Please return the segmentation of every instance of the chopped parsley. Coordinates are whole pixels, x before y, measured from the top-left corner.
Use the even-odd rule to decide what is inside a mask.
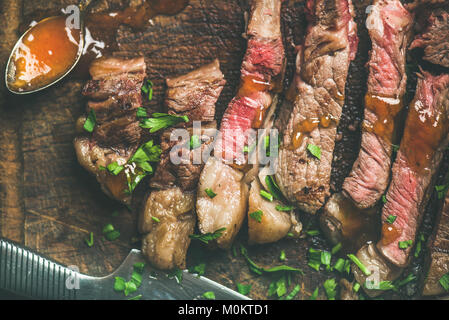
[[[184,116],[172,115],[164,113],[153,113],[151,118],[145,118],[141,120],[140,127],[147,129],[150,129],[150,134],[166,128],[171,127],[179,123],[184,122],[189,122],[189,118],[185,115]]]
[[[112,224],[106,224],[103,228],[103,234],[106,239],[110,241],[113,241],[119,238],[120,236],[120,232],[116,230],[115,229]]]
[[[129,298],[128,300],[140,300],[142,297],[142,295],[140,294],[134,297]]]
[[[144,84],[141,89],[142,92],[147,95],[148,99],[148,101],[151,101],[153,97],[153,85],[152,81],[148,80],[144,83]]]
[[[336,279],[328,279],[324,282],[323,286],[326,294],[329,300],[335,300],[336,296],[336,292],[337,284],[335,280]]]
[[[265,182],[267,186],[268,190],[274,198],[274,199],[279,200],[284,200],[284,198],[282,193],[280,190],[279,186],[276,184],[274,176],[266,176],[265,178]]]
[[[198,135],[192,135],[190,139],[190,141],[189,145],[191,150],[197,149],[197,148],[201,147],[201,143],[200,139]]]
[[[397,217],[398,216],[393,215],[389,215],[387,219],[386,220],[387,223],[392,224],[396,221]]]
[[[263,211],[259,210],[256,211],[249,214],[249,216],[253,219],[260,223],[261,223],[263,214]]]
[[[153,216],[152,219],[154,222],[159,223],[160,221],[160,219],[156,217]]]
[[[260,190],[260,195],[267,200],[271,202],[275,199],[274,198],[272,194],[267,192],[264,190]]]
[[[129,194],[131,194],[143,178],[153,173],[151,162],[157,162],[160,160],[160,156],[162,152],[159,145],[154,145],[153,140],[151,140],[141,146],[140,146],[128,162],[129,165],[135,166],[133,170],[129,169],[125,171],[127,179],[128,189],[125,191]]]
[[[313,144],[308,144],[307,146],[307,150],[315,157],[320,160],[321,158],[321,149],[320,147]]]
[[[446,290],[444,291],[449,291],[449,273],[446,273],[446,274],[442,276],[439,280],[440,285]]]
[[[356,282],[355,282],[353,286],[353,290],[356,294],[358,292],[361,286],[360,283]]]
[[[367,268],[356,256],[352,254],[347,254],[348,258],[357,266],[358,266],[361,271],[367,276],[370,276],[371,274],[371,273]]]
[[[285,261],[286,259],[286,255],[284,250],[281,250],[279,260],[281,261]]]
[[[209,292],[205,292],[202,296],[206,299],[210,300],[214,300],[216,299],[215,294],[213,291],[207,291]]]
[[[410,247],[413,243],[413,241],[412,240],[409,240],[405,241],[399,241],[398,244],[399,248],[403,250],[404,250]]]
[[[190,273],[194,273],[198,275],[198,277],[203,276],[205,272],[206,264],[204,263],[200,263],[202,264],[199,264],[188,269]]]
[[[286,212],[291,211],[295,208],[292,206],[288,206],[276,205],[275,208],[277,211]]]
[[[237,290],[240,294],[244,295],[248,295],[250,293],[252,286],[253,285],[246,285],[238,283],[235,285],[237,286]]]
[[[307,235],[312,236],[316,236],[320,234],[319,230],[309,230],[305,232]]]
[[[309,250],[309,259],[308,266],[318,271],[320,270],[321,262],[321,252],[322,251],[311,248]]]
[[[343,244],[339,243],[333,247],[331,251],[332,254],[336,254],[337,253],[341,250],[342,246],[342,245]]]
[[[387,201],[386,195],[382,195],[382,201],[384,204],[388,202]]]
[[[136,116],[139,118],[146,118],[147,116],[147,111],[146,109],[142,107],[138,107],[137,109]]]
[[[109,164],[108,164],[106,168],[107,168],[108,172],[116,176],[124,169],[124,166],[120,165],[119,166],[117,162],[113,162]]]
[[[94,109],[91,109],[85,122],[83,127],[86,132],[92,133],[96,125],[96,115]]]
[[[285,298],[285,300],[291,300],[300,292],[301,288],[299,285],[296,285],[293,289]]]
[[[335,264],[333,268],[341,273],[341,271],[342,273],[345,266],[345,259],[339,258]]]
[[[208,188],[206,188],[205,191],[206,193],[209,197],[210,198],[212,199],[213,198],[217,195],[212,189]]]
[[[181,283],[183,279],[183,271],[181,269],[177,268],[175,268],[166,276],[170,279],[171,279],[175,278],[178,283]]]
[[[310,300],[316,300],[318,296],[319,292],[319,287],[316,287],[316,288],[310,297]]]
[[[90,234],[89,239],[85,238],[87,239],[84,239],[88,247],[92,247],[94,243],[94,237],[93,232],[90,232]]]
[[[115,277],[114,287],[113,287],[115,291],[119,292],[123,292],[125,296],[135,292],[141,286],[142,280],[142,275],[143,269],[145,265],[142,261],[134,264],[133,269],[133,273],[132,273],[130,281],[126,281],[123,277]],[[128,300],[136,300],[140,299],[143,295],[139,295]]]
[[[189,238],[198,240],[206,244],[208,244],[210,240],[211,241],[215,240],[222,236],[223,232],[227,229],[225,228],[221,228],[212,233],[200,234],[201,235],[193,234],[189,235]]]
[[[421,233],[418,237],[418,242],[417,242],[415,251],[414,256],[416,258],[420,255],[422,248],[422,244],[425,240],[424,234]]]

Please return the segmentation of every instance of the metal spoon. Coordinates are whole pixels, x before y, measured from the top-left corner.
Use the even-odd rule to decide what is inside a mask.
[[[49,19],[58,18],[56,17],[51,17],[41,20],[40,22],[26,30],[22,36],[19,39],[15,45],[8,60],[5,72],[5,80],[6,86],[10,92],[21,95],[33,93],[47,88],[58,82],[62,79],[68,74],[72,71],[79,61],[82,55],[85,42],[84,13],[87,7],[88,7],[92,0],[80,0],[78,6],[80,14],[79,19],[80,33],[80,37],[78,46],[78,50],[76,58],[71,66],[61,75],[55,78],[50,80],[50,82],[44,82],[41,86],[32,88],[28,90],[21,88],[16,88],[12,85],[16,79],[16,72],[15,57],[21,44],[24,37],[31,30],[44,21],[48,21]]]

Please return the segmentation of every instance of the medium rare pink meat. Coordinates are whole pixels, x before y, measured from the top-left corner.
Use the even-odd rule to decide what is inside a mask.
[[[407,119],[403,137],[397,157],[392,170],[392,181],[386,196],[387,201],[382,212],[383,227],[381,240],[378,244],[379,251],[392,263],[400,267],[406,266],[409,262],[409,255],[415,241],[416,234],[422,219],[422,215],[433,188],[433,181],[443,156],[443,151],[447,148],[449,141],[449,75],[434,76],[426,71],[419,78],[415,98],[411,105]],[[395,217],[394,223],[389,223],[390,217]]]
[[[329,193],[330,178],[336,132],[344,103],[345,87],[350,61],[355,58],[357,43],[356,26],[353,20],[353,9],[351,0],[308,0],[307,7],[309,24],[304,44],[298,47],[295,80],[287,96],[285,110],[292,110],[284,115],[286,118],[280,129],[283,137],[279,152],[279,164],[276,176],[279,186],[286,197],[301,209],[310,213],[314,213],[322,207]],[[319,157],[311,155],[310,148],[315,150],[319,148],[321,152]]]
[[[252,0],[251,5],[250,17],[246,34],[248,41],[248,47],[241,66],[241,82],[237,95],[232,100],[224,114],[214,151],[214,157],[208,160],[200,177],[196,206],[200,233],[212,233],[225,227],[221,237],[215,243],[222,248],[228,248],[237,234],[243,222],[247,212],[248,192],[248,186],[240,169],[245,166],[247,160],[243,150],[245,145],[249,145],[254,141],[248,141],[247,130],[264,127],[265,115],[272,111],[274,95],[278,92],[283,76],[285,56],[281,33],[281,21],[280,16],[282,0]],[[212,197],[205,191],[209,189],[217,195]]]
[[[243,164],[245,160],[242,150],[243,146],[247,144],[248,140],[246,133],[249,129],[256,129],[260,127],[265,113],[272,103],[272,93],[281,80],[285,56],[280,27],[280,9],[282,0],[254,0],[252,4],[252,15],[247,29],[248,45],[241,69],[241,82],[239,90],[236,96],[230,103],[223,117],[220,130],[222,136],[218,139],[215,157],[222,157],[229,163]]]
[[[367,25],[372,43],[372,48],[368,65],[369,70],[368,85],[368,91],[365,98],[365,117],[362,128],[362,138],[360,152],[351,172],[344,182],[343,187],[343,193],[352,200],[357,207],[364,209],[374,206],[384,193],[388,185],[390,175],[391,159],[396,129],[395,122],[396,116],[403,107],[403,99],[406,89],[406,83],[407,79],[405,67],[406,63],[406,50],[411,34],[413,16],[404,8],[399,0],[376,0],[370,8],[370,13],[367,20]]]

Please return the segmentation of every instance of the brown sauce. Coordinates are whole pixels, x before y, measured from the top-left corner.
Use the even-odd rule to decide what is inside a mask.
[[[382,244],[385,246],[390,244],[400,237],[401,233],[402,232],[392,225],[388,223],[384,223],[382,226]]]
[[[403,108],[403,100],[398,98],[386,97],[379,96],[375,95],[367,94],[365,97],[365,107],[373,112],[377,116],[377,120],[375,122],[372,126],[367,126],[365,121],[363,127],[366,131],[375,133],[378,136],[384,138],[382,139],[388,143],[391,143],[394,135],[396,122],[396,117]]]
[[[352,201],[343,196],[341,197],[336,197],[335,200],[338,207],[338,211],[334,213],[334,217],[341,222],[341,232],[343,237],[342,242],[344,252],[356,252],[361,246],[370,241],[376,242],[378,240],[380,232],[379,214],[377,214],[377,207],[373,208],[362,210],[355,206]]]
[[[67,16],[55,16],[42,21],[32,28],[23,39],[23,47],[16,59],[15,63],[17,72],[14,83],[10,84],[12,88],[31,90],[35,87],[41,87],[52,82],[68,71],[76,60],[79,47],[80,32],[76,29],[68,29],[65,23]],[[190,0],[146,0],[143,4],[116,11],[103,13],[85,13],[85,44],[81,59],[74,71],[76,78],[86,78],[88,74],[88,67],[92,61],[103,56],[109,55],[118,48],[115,38],[118,28],[122,25],[127,25],[135,29],[142,29],[151,24],[151,19],[158,15],[173,15],[183,10],[188,4]],[[37,12],[36,16],[42,18],[44,12]]]
[[[334,118],[330,115],[325,115],[319,118],[312,118],[304,120],[297,124],[293,132],[292,139],[292,149],[294,150],[300,147],[306,135],[310,134],[313,130],[319,127],[328,128],[331,124],[336,122]]]
[[[447,116],[445,111],[437,110],[433,112],[429,112],[427,107],[424,106],[420,100],[415,100],[410,107],[403,139],[401,143],[401,150],[407,160],[410,167],[419,173],[430,169],[432,160],[436,151],[440,146],[442,141],[446,136],[448,132],[448,124]]]
[[[11,88],[20,91],[24,90],[29,91],[49,84],[67,72],[73,64],[78,55],[80,39],[80,31],[66,27],[66,16],[60,16],[58,17],[52,17],[44,20],[26,33],[20,43],[12,62],[14,63],[15,71],[14,82],[10,83]]]

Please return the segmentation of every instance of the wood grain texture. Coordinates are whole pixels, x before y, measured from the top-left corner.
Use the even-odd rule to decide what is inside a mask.
[[[140,247],[132,239],[137,236],[136,215],[105,196],[94,178],[84,171],[77,162],[72,143],[75,133],[75,120],[85,111],[85,102],[80,93],[84,81],[70,78],[45,91],[27,97],[14,97],[6,93],[2,81],[0,92],[0,235],[23,244],[65,265],[77,265],[81,272],[96,276],[105,275],[116,269],[132,247]],[[144,55],[148,69],[148,75],[155,85],[152,107],[161,110],[165,91],[164,79],[182,74],[219,58],[227,83],[217,105],[218,120],[237,90],[241,62],[246,46],[246,40],[241,36],[245,29],[244,12],[247,8],[246,0],[191,0],[189,6],[175,17],[157,17],[144,31],[134,31],[124,26],[117,31],[118,56],[129,57]],[[194,243],[189,251],[188,266],[203,262],[207,263],[205,275],[235,290],[237,283],[252,284],[251,298],[265,298],[270,278],[256,276],[250,273],[242,256],[223,251],[209,252],[198,243]],[[306,299],[330,274],[316,272],[307,267],[307,251],[309,247],[326,248],[326,243],[318,237],[299,240],[283,240],[277,243],[249,248],[250,256],[262,266],[267,267],[282,264],[278,261],[280,250],[286,250],[287,265],[303,268],[307,275],[296,279],[302,288],[297,298]],[[30,1],[0,0],[0,66],[4,66],[9,52],[17,38],[17,27],[55,11],[77,1],[63,0],[36,0]],[[283,26],[288,57],[288,68],[285,85],[291,81],[294,64],[294,44],[301,42],[305,24],[302,0],[284,2],[283,13]],[[359,132],[344,129],[363,115],[362,100],[363,92],[355,98],[348,98],[341,131],[344,136],[338,153],[354,156],[358,153]],[[101,229],[107,223],[112,223],[121,233],[120,239],[113,242],[102,240]],[[99,0],[93,10],[118,7],[123,1]],[[354,92],[363,91],[363,75],[355,75],[348,85],[356,87]],[[353,159],[336,159],[336,167],[345,165],[346,171],[350,170]],[[305,226],[310,229],[318,228],[315,219],[303,215]],[[368,48],[365,43],[361,57],[355,70],[362,70]],[[89,249],[84,241],[92,231],[95,236],[95,245]],[[358,22],[364,18],[364,4],[357,4]],[[237,241],[246,245],[245,224]],[[112,217],[113,211],[118,211],[118,216]],[[339,184],[338,176],[332,178]]]

